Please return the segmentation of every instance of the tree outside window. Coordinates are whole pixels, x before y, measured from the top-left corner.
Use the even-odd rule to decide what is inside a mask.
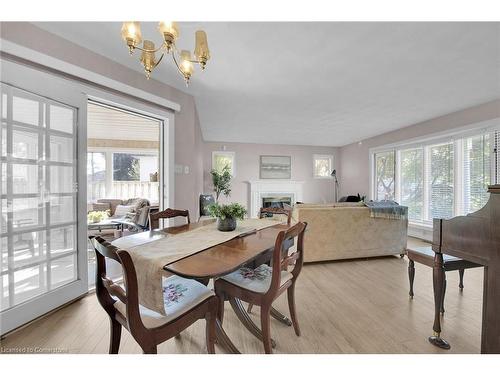
[[[388,151],[375,154],[376,188],[376,192],[375,200],[394,200],[395,184],[395,151]]]

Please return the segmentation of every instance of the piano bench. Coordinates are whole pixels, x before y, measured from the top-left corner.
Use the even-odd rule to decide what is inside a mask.
[[[413,300],[414,293],[413,289],[415,272],[414,262],[416,262],[433,268],[434,264],[434,258],[435,254],[431,246],[424,246],[426,247],[407,248],[406,253],[409,260],[408,272],[410,288],[409,295]],[[444,272],[458,270],[460,279],[459,284],[460,291],[464,289],[463,280],[465,269],[480,267],[483,267],[481,265],[452,256],[443,253],[443,264]],[[446,279],[445,277],[443,296],[440,309],[441,313],[444,313],[444,297],[446,289]]]

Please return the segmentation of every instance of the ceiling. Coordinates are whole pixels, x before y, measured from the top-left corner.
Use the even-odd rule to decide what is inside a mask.
[[[194,32],[201,27],[207,32],[212,57],[205,72],[196,71],[188,89],[169,60],[161,63],[153,73],[154,78],[195,96],[204,140],[211,141],[309,145],[341,146],[458,110],[500,98],[500,23],[351,23],[326,22],[322,23],[197,23],[180,23],[179,49],[194,49]],[[135,70],[143,72],[137,55],[130,57],[120,35],[121,24],[115,22],[35,23],[44,29],[95,51]],[[159,42],[161,38],[156,29],[156,23],[143,22],[142,37]]]

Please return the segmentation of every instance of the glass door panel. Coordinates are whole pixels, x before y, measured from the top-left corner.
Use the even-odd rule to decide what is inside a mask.
[[[60,293],[62,304],[67,293],[63,293],[62,288],[78,280],[78,269],[86,265],[79,265],[77,246],[78,241],[77,218],[78,207],[77,184],[77,127],[78,109],[3,83],[1,87],[2,105],[2,123],[1,142],[2,146],[1,224],[0,310],[3,316],[17,309],[23,309],[26,304],[36,300],[39,311],[45,295],[55,297]]]

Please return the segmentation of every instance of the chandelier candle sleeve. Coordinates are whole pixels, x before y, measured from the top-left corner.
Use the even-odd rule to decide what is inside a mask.
[[[130,49],[130,53],[132,53],[134,48],[141,43],[142,39],[141,31],[139,22],[124,22],[122,26],[121,33],[123,40],[125,40]]]
[[[180,69],[184,75],[185,79],[188,80],[191,76],[193,72],[194,68],[193,64],[191,60],[191,56],[190,51],[186,50],[182,50],[181,53],[181,60]]]
[[[206,64],[210,57],[210,53],[208,47],[207,37],[205,32],[201,30],[197,30],[195,34],[195,48],[194,53],[201,65],[202,69],[204,69]]]
[[[170,49],[172,45],[179,36],[179,30],[176,22],[166,21],[161,21],[163,22],[159,22],[158,28],[160,32],[163,36],[167,49]]]

